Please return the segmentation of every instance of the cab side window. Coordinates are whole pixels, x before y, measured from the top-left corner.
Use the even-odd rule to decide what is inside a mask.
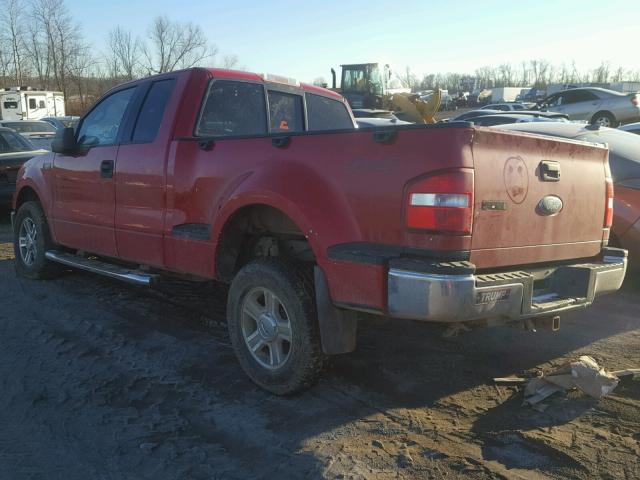
[[[274,133],[291,132],[289,133],[304,131],[303,110],[302,96],[277,91],[268,91],[270,127],[270,132]]]
[[[126,111],[135,91],[136,87],[132,87],[127,89],[116,92],[106,98],[91,111],[83,120],[78,135],[78,144],[87,147],[114,145],[117,140],[118,132],[122,123]]]
[[[134,128],[132,139],[133,143],[145,143],[154,142],[164,115],[164,111],[173,91],[175,84],[175,79],[168,79],[154,82],[147,93]]]
[[[305,95],[307,107],[308,127],[310,131],[336,130],[343,129],[354,129],[353,122],[346,107],[342,102],[319,95],[307,93]]]
[[[249,82],[222,80],[214,80],[210,85],[195,132],[196,136],[244,136],[267,135],[267,122],[264,89],[262,85]]]

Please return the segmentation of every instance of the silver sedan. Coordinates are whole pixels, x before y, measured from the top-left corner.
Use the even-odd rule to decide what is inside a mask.
[[[566,113],[571,120],[585,120],[590,123],[606,127],[614,127],[622,123],[640,120],[640,95],[633,93],[623,93],[596,87],[570,89],[556,93],[548,97],[539,104],[540,110]]]

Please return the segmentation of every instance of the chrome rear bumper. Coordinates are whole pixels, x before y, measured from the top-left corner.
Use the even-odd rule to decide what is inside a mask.
[[[605,249],[602,259],[595,262],[571,264],[544,269],[516,271],[481,275],[467,273],[450,275],[425,271],[413,271],[391,264],[388,275],[388,305],[389,315],[394,317],[439,322],[455,322],[493,318],[503,318],[514,320],[553,315],[563,312],[589,306],[597,296],[616,291],[622,286],[627,267],[626,251],[618,249]]]

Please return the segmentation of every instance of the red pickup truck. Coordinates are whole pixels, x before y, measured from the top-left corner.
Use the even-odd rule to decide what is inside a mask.
[[[12,205],[17,272],[32,279],[54,276],[61,264],[148,286],[170,274],[198,281],[213,279],[230,284],[227,313],[230,337],[243,369],[259,385],[279,395],[294,392],[315,381],[326,355],[354,350],[357,320],[362,312],[426,321],[451,322],[494,320],[542,324],[562,312],[589,306],[596,296],[619,289],[626,271],[626,251],[606,247],[612,218],[612,195],[607,149],[596,145],[482,128],[464,122],[357,129],[350,108],[337,93],[286,79],[219,69],[196,68],[146,78],[118,86],[109,92],[82,118],[76,131],[65,128],[52,144],[53,153],[28,161],[20,172]]]

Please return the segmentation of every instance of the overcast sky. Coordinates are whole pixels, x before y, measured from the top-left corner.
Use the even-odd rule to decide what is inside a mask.
[[[595,68],[603,61],[632,70],[640,70],[640,1],[636,0],[494,1],[427,1],[323,0],[319,2],[284,0],[245,1],[191,0],[111,0],[107,1],[67,0],[70,11],[82,27],[86,37],[98,50],[103,48],[108,31],[118,24],[144,36],[153,16],[166,13],[171,19],[198,22],[223,54],[237,54],[241,64],[251,71],[276,73],[306,81],[322,76],[329,80],[329,69],[342,63],[377,62],[389,63],[396,70],[408,66],[417,74],[441,72],[472,72],[477,67],[507,62],[516,63],[534,58],[544,58],[558,64],[575,60],[580,70]]]

